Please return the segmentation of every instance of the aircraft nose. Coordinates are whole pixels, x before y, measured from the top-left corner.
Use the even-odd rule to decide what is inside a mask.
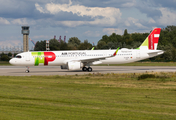
[[[8,62],[13,65],[14,65],[15,62],[13,58]]]

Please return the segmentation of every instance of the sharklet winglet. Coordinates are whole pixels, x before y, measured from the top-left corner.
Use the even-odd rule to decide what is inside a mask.
[[[93,48],[90,50],[94,50],[94,46]]]
[[[116,56],[117,53],[120,48],[119,46],[112,56]]]
[[[135,48],[138,50],[140,50],[140,48]]]

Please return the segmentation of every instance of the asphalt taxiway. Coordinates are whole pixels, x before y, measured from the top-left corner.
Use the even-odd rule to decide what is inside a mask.
[[[84,72],[81,70],[69,71],[66,69],[61,69],[60,66],[42,66],[30,67],[30,72],[28,73],[25,72],[26,68],[27,67],[19,66],[0,66],[0,76],[24,76],[43,75],[77,75],[75,74],[82,75],[92,73],[104,73],[102,74],[111,73],[133,73],[150,72],[176,72],[176,66],[92,66],[93,70],[92,72]]]

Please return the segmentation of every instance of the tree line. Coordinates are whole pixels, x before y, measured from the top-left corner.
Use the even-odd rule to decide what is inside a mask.
[[[70,39],[69,37],[68,43],[67,43],[62,40],[60,40],[60,43],[58,40],[54,39],[50,39],[49,41],[49,45],[50,51],[65,50],[87,50],[92,48],[92,44],[87,41],[89,40],[84,40],[84,42],[82,42],[76,37],[71,37]],[[34,51],[45,51],[46,49],[46,40],[42,41],[38,41],[35,46]]]
[[[13,54],[10,52],[7,54],[1,53],[0,56],[0,60],[3,61],[9,61],[12,57],[16,55],[18,53]]]

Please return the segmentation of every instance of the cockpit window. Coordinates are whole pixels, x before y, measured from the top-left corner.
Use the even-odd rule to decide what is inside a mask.
[[[18,55],[14,58],[23,58],[19,55]]]

